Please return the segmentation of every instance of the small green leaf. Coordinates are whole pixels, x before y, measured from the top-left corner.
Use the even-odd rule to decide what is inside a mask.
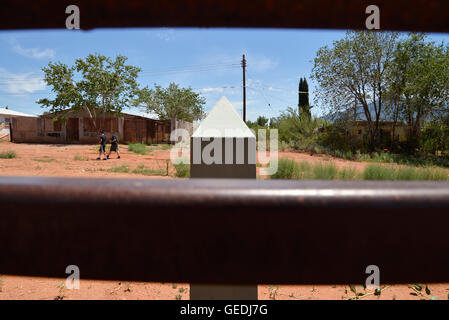
[[[350,290],[355,294],[357,294],[357,291],[355,286],[354,285],[350,285]]]
[[[414,284],[413,287],[418,291],[422,291],[422,285],[420,284]]]
[[[427,285],[426,284],[425,291],[427,295],[430,295],[431,293],[431,291]]]

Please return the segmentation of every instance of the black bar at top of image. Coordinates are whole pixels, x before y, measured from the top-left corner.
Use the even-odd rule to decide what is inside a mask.
[[[73,4],[80,7],[81,29],[135,27],[223,27],[276,28],[317,28],[340,29],[365,29],[365,9],[370,5],[377,5],[381,11],[381,29],[388,30],[436,32],[449,32],[449,2],[441,0],[298,0],[182,0],[132,0],[128,1],[118,0],[44,0],[40,1],[18,0],[1,1],[0,20],[0,29],[20,29],[65,28],[66,7]]]

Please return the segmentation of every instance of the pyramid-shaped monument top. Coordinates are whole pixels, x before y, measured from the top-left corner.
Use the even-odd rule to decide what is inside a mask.
[[[208,114],[205,119],[201,122],[199,126],[192,136],[193,137],[233,137],[240,138],[249,137],[256,138],[252,132],[244,122],[233,106],[226,97],[222,97],[219,101]]]

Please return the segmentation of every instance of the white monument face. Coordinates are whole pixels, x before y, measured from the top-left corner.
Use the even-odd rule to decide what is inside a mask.
[[[233,106],[226,97],[222,97],[201,123],[191,138],[191,178],[243,178],[256,179],[256,138],[251,131],[243,121]]]

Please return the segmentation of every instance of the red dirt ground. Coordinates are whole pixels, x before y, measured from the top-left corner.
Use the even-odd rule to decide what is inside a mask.
[[[139,155],[129,151],[126,145],[120,145],[121,159],[116,159],[116,154],[112,153],[110,161],[96,160],[98,153],[98,145],[59,145],[37,144],[17,144],[3,141],[0,145],[0,152],[12,150],[16,152],[18,158],[12,159],[0,159],[0,175],[17,176],[47,176],[70,177],[98,177],[121,178],[166,178],[173,177],[175,171],[170,161],[170,150],[154,150],[145,155]],[[338,167],[348,167],[359,170],[363,170],[367,163],[349,161],[321,155],[310,155],[306,153],[292,152],[279,152],[279,158],[290,158],[298,161],[321,162],[327,162],[331,160]],[[147,168],[163,171],[166,176],[149,176],[131,173],[110,172],[106,170],[127,164],[132,172],[138,165],[143,165]],[[75,160],[75,156],[83,157],[83,160]],[[168,160],[168,176],[166,175],[167,169]]]
[[[138,165],[145,165],[145,167],[166,172],[167,160],[170,159],[170,150],[157,150],[149,152],[147,155],[138,155],[132,152],[128,151],[126,145],[120,146],[121,159],[116,159],[116,153],[111,154],[111,159],[105,161],[96,159],[98,155],[98,145],[57,145],[35,144],[16,144],[8,142],[4,142],[0,144],[0,152],[11,150],[16,152],[18,158],[12,159],[0,159],[0,175],[17,176],[47,176],[70,177],[78,177],[139,178],[156,178],[155,176],[148,176],[130,173],[109,172],[106,170],[123,165],[128,165],[131,171],[135,169]],[[174,173],[174,169],[169,161],[169,176]],[[83,160],[75,160],[75,156],[80,156]],[[163,178],[165,176],[157,176],[157,178]]]
[[[111,160],[105,161],[96,161],[98,146],[92,145],[51,145],[29,144],[15,144],[8,142],[0,142],[0,152],[11,150],[16,151],[17,159],[0,159],[0,176],[45,176],[78,177],[141,178],[160,178],[169,179],[174,177],[174,167],[169,163],[167,176],[167,161],[170,157],[170,150],[155,150],[146,155],[138,155],[128,151],[125,145],[120,146],[122,155],[119,161],[114,153]],[[189,284],[151,283],[115,281],[81,280],[80,290],[69,290],[63,286],[65,279],[55,279],[4,275],[0,275],[0,300],[9,299],[30,299],[34,300],[47,299],[180,299],[189,299]],[[322,285],[318,286],[304,285],[259,285],[258,290],[259,299],[274,299],[278,300],[301,299],[334,299],[339,300],[354,297],[348,285]],[[337,167],[347,167],[362,170],[368,163],[347,161],[326,156],[292,152],[279,152],[279,157],[286,157],[301,161],[333,161]],[[394,285],[384,290],[381,296],[368,295],[362,299],[425,299],[431,297],[424,293],[424,297],[417,295],[406,285]],[[128,165],[131,171],[140,165],[164,172],[164,176],[148,176],[131,173],[114,173],[107,170],[124,164]],[[430,284],[431,296],[436,296],[443,300],[448,299],[449,289],[449,284]],[[85,160],[75,160],[75,155],[85,157]],[[362,288],[357,287],[357,291],[365,292]]]

